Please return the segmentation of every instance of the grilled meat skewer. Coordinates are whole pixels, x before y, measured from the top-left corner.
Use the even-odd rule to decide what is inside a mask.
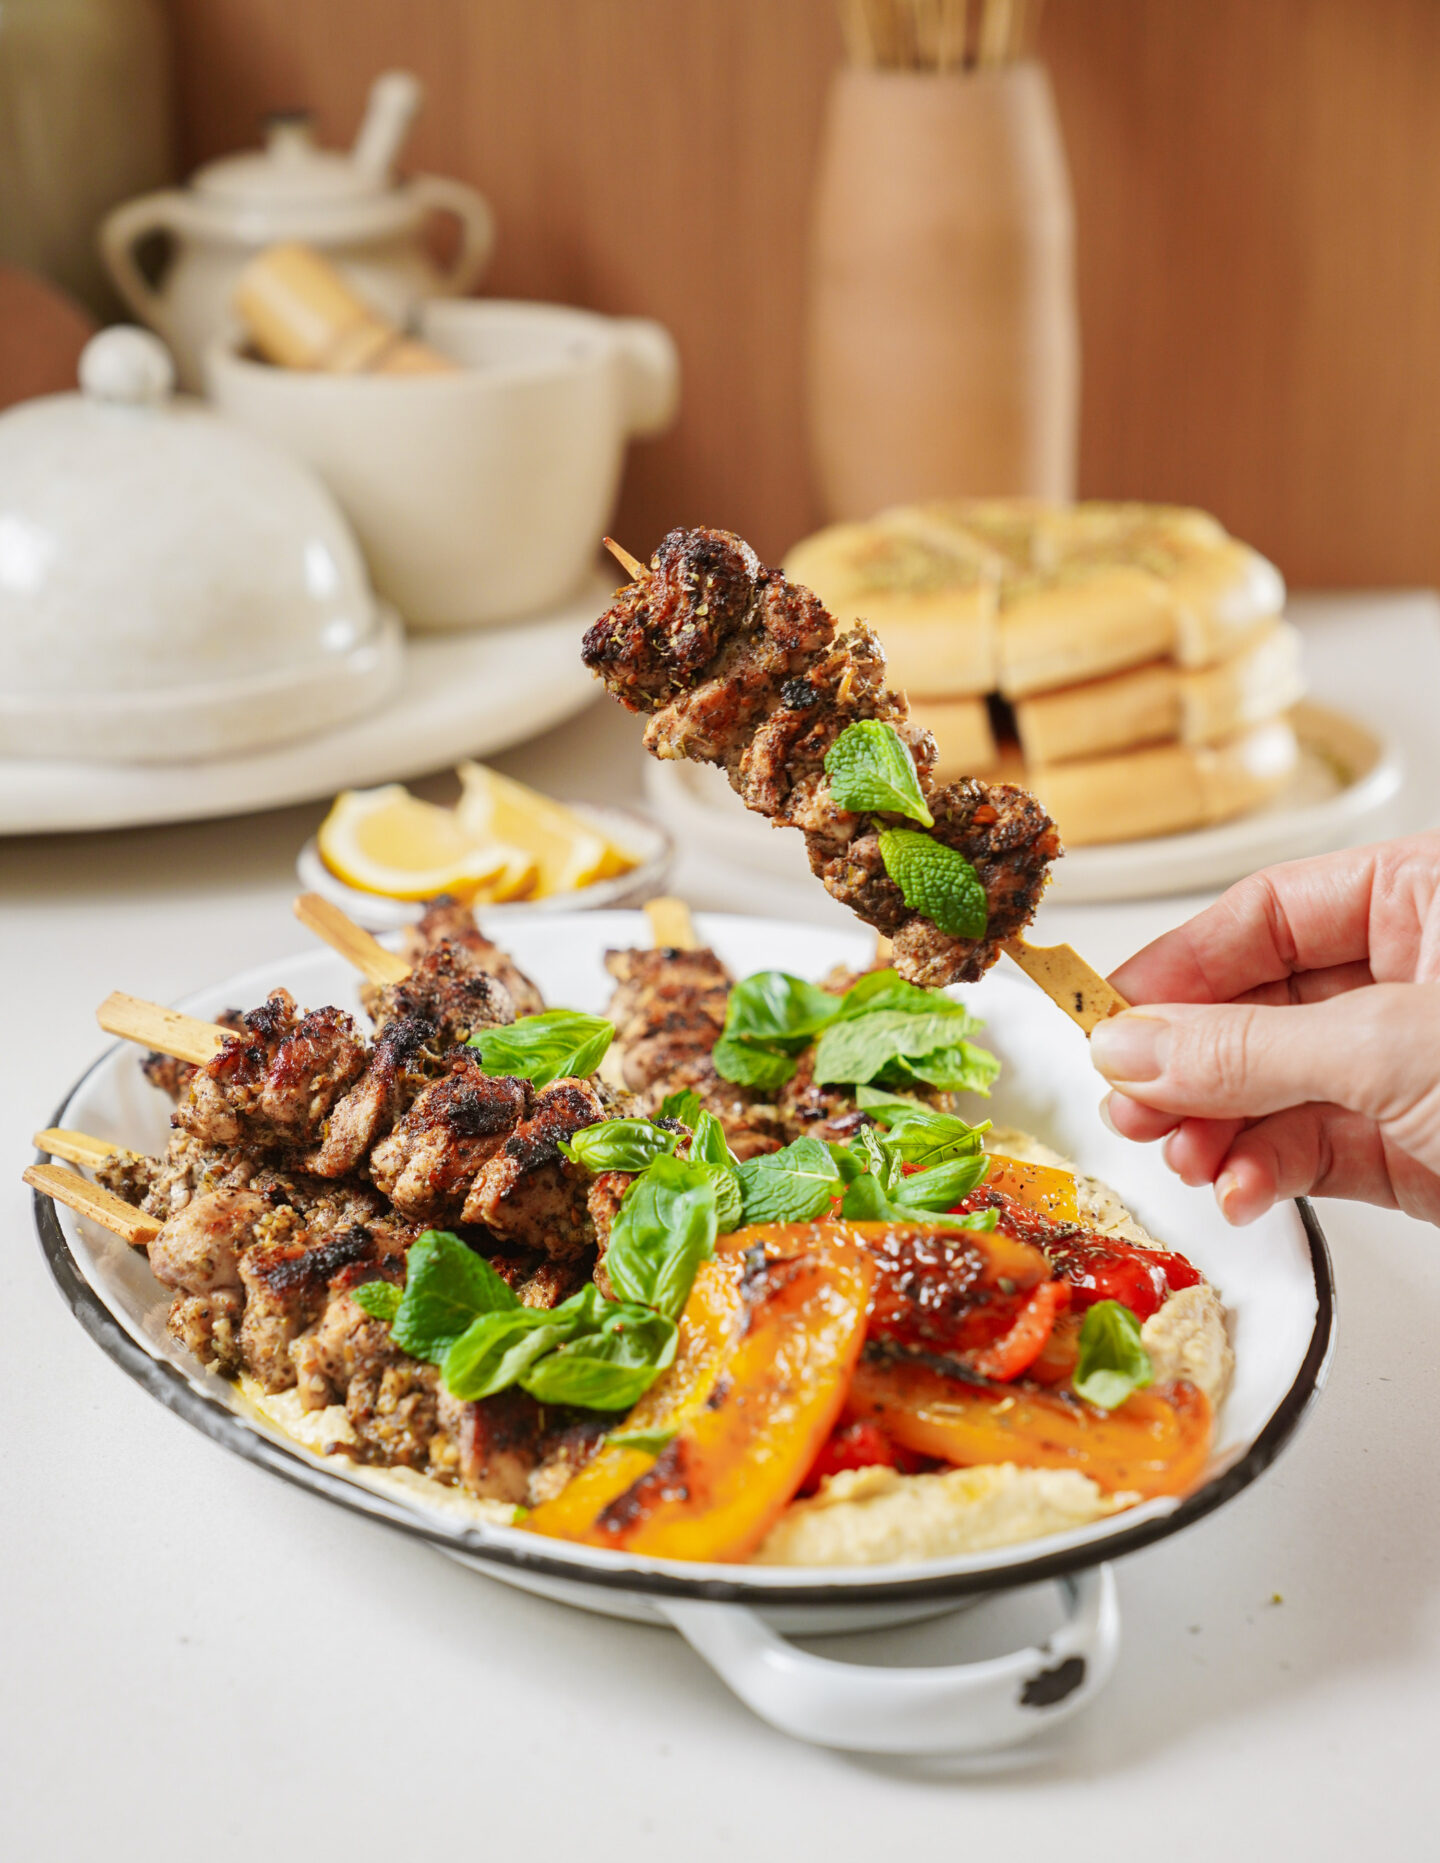
[[[931,780],[936,754],[933,739],[911,721],[906,698],[884,687],[884,652],[873,630],[861,622],[843,633],[815,595],[762,565],[746,543],[724,530],[673,530],[663,541],[645,578],[628,586],[585,636],[583,659],[627,709],[650,715],[644,741],[653,755],[719,764],[748,808],[804,832],[811,868],[834,896],[894,942],[894,965],[909,981],[934,986],[977,979],[1033,917],[1051,862],[1062,851],[1054,825],[1032,796],[1012,786],[967,781],[937,788]],[[888,723],[909,747],[934,821],[933,838],[959,851],[974,868],[989,902],[988,928],[978,940],[951,937],[909,908],[880,856],[880,829],[915,826],[904,816],[841,810],[831,801],[824,756],[846,726],[862,719]]]

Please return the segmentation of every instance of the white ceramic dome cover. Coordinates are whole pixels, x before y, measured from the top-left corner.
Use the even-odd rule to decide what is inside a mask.
[[[11,697],[185,688],[310,670],[341,659],[378,632],[378,617],[359,550],[333,499],[308,468],[188,398],[168,398],[152,350],[169,366],[168,354],[151,334],[127,328],[102,332],[88,347],[81,366],[88,393],[48,397],[20,405],[0,416],[0,691]]]

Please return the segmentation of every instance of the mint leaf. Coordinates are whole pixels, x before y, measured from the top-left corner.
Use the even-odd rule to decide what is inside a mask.
[[[393,1339],[401,1349],[415,1357],[438,1363],[457,1339],[483,1314],[519,1306],[514,1292],[490,1264],[451,1232],[428,1230],[419,1237],[408,1252],[406,1288],[393,1322]]]
[[[1142,1340],[1141,1326],[1136,1314],[1115,1300],[1101,1300],[1092,1305],[1085,1315],[1080,1334],[1078,1363],[1072,1381],[1074,1389],[1084,1400],[1108,1411],[1118,1407],[1135,1391],[1153,1382],[1153,1366]]]
[[[972,940],[983,938],[988,922],[988,899],[974,868],[959,852],[932,837],[913,830],[885,829],[879,835],[881,853],[887,872],[900,889],[907,906],[952,938]]]
[[[609,1432],[604,1439],[606,1447],[637,1450],[658,1456],[679,1434],[678,1429],[672,1427]]]
[[[662,1102],[657,1117],[661,1119],[674,1119],[693,1130],[702,1108],[701,1096],[695,1089],[685,1089],[666,1095]]]
[[[565,1076],[587,1077],[595,1072],[608,1049],[614,1033],[613,1025],[602,1018],[571,1010],[551,1010],[518,1019],[515,1023],[479,1031],[470,1038],[469,1045],[479,1051],[481,1068],[486,1074],[526,1078],[539,1088]]]
[[[720,1076],[733,1083],[748,1086],[763,1092],[772,1092],[787,1082],[796,1072],[796,1061],[779,1050],[751,1044],[744,1040],[721,1036],[712,1051],[712,1060]]]
[[[370,1317],[384,1321],[393,1322],[403,1300],[403,1290],[393,1283],[377,1281],[363,1284],[351,1290],[351,1297]]]
[[[673,1153],[679,1136],[644,1119],[623,1118],[603,1121],[577,1131],[568,1142],[560,1142],[558,1148],[565,1157],[595,1174],[613,1169],[639,1174],[657,1156]]]
[[[628,1189],[613,1222],[605,1262],[612,1285],[625,1301],[655,1310],[668,1319],[676,1319],[686,1302],[699,1262],[711,1256],[718,1229],[717,1197],[711,1167],[664,1156],[656,1158]]]
[[[521,1388],[543,1403],[618,1410],[630,1408],[674,1360],[678,1334],[674,1321],[651,1310],[607,1303],[600,1328],[582,1333],[539,1359],[517,1380]]]
[[[829,1148],[820,1140],[804,1135],[776,1153],[758,1155],[738,1165],[736,1171],[743,1197],[744,1220],[747,1225],[809,1221],[828,1213],[832,1200],[841,1193],[843,1179]]]
[[[892,726],[876,720],[860,720],[843,730],[825,755],[824,765],[829,781],[831,800],[843,810],[898,813],[932,827],[934,819],[925,801],[911,751]]]

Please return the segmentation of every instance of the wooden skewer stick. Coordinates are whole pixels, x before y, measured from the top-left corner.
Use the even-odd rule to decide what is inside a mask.
[[[233,1031],[121,992],[113,992],[97,1010],[99,1025],[109,1033],[192,1064],[204,1066],[235,1036]]]
[[[655,947],[685,950],[697,949],[700,942],[688,906],[679,898],[663,896],[649,900],[643,907],[650,924]]]
[[[602,543],[634,580],[643,581],[648,579],[650,572],[648,568],[609,536],[605,536]]]
[[[22,1174],[26,1184],[99,1224],[134,1246],[146,1246],[160,1233],[164,1224],[72,1171],[55,1165],[31,1165]]]
[[[355,923],[337,906],[316,893],[304,893],[294,900],[294,914],[302,924],[343,957],[374,985],[387,986],[401,981],[409,975],[412,967],[408,961],[381,945],[372,934]]]
[[[36,1149],[51,1156],[85,1168],[92,1168],[122,1148],[110,1141],[103,1140],[73,1129],[48,1128],[34,1134],[33,1141]]]
[[[1012,959],[1087,1035],[1101,1022],[1128,1009],[1132,1006],[1069,945],[1034,946],[1017,936],[1006,941],[1003,948]]]

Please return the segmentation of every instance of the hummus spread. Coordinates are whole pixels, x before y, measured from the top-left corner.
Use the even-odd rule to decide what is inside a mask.
[[[1136,1494],[1107,1495],[1079,1471],[1023,1468],[1005,1463],[908,1476],[880,1467],[841,1472],[827,1479],[816,1497],[791,1504],[753,1558],[757,1564],[823,1566],[906,1563],[979,1552],[1088,1525],[1137,1501]]]

